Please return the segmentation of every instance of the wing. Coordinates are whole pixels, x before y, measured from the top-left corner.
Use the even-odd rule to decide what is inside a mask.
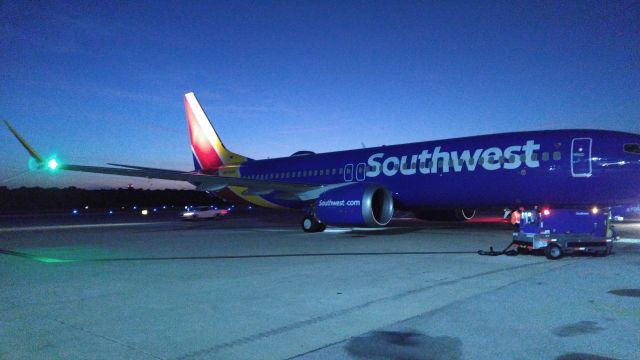
[[[249,195],[261,195],[274,194],[281,199],[306,201],[318,198],[323,192],[335,188],[349,185],[349,183],[332,184],[324,185],[270,181],[233,177],[220,176],[188,171],[154,168],[130,165],[116,164],[109,164],[117,167],[88,166],[84,165],[62,164],[55,163],[52,168],[61,170],[114,175],[181,181],[185,181],[196,185],[199,189],[215,191],[220,190],[228,186],[236,186],[246,188],[245,193]],[[4,123],[23,146],[36,161],[40,169],[45,168],[45,159],[37,153],[17,131],[5,120]],[[51,167],[51,161],[47,165]]]

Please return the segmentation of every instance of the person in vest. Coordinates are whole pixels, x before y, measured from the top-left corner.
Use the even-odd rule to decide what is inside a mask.
[[[520,209],[512,211],[510,218],[510,221],[513,227],[513,231],[515,232],[519,232],[520,230],[521,209]]]

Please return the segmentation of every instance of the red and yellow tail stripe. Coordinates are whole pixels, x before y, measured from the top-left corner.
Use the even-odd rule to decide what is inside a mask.
[[[235,177],[240,177],[240,164],[246,161],[246,157],[229,151],[223,144],[197,99],[194,93],[187,93],[184,97],[184,101],[189,131],[190,138],[196,169],[205,173],[216,174],[220,176]],[[229,198],[228,200],[234,201],[243,200],[260,206],[272,208],[281,208],[283,207],[256,195],[249,195],[245,194],[246,187],[231,186],[221,191],[219,195]]]
[[[184,101],[192,150],[195,158],[201,170],[213,170],[218,168],[223,165],[232,164],[237,164],[246,161],[246,157],[237,154],[230,151],[224,146],[204,111],[196,98],[194,93],[187,93],[184,97]]]

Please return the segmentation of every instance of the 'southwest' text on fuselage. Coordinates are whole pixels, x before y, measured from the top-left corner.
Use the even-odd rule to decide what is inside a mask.
[[[525,145],[515,145],[502,149],[498,147],[492,147],[485,149],[475,149],[472,154],[470,150],[465,150],[461,152],[455,151],[442,151],[441,146],[436,146],[432,151],[424,150],[420,154],[406,155],[400,157],[392,156],[385,158],[385,153],[375,153],[368,158],[368,165],[370,170],[366,173],[366,177],[376,177],[382,173],[386,176],[393,176],[399,173],[403,175],[413,175],[417,173],[425,174],[448,173],[452,167],[454,172],[461,172],[465,166],[467,171],[475,171],[478,165],[487,170],[491,171],[501,169],[513,170],[519,168],[523,163],[527,167],[534,168],[539,167],[539,161],[533,157],[534,151],[541,149],[539,144],[532,140],[528,140]]]

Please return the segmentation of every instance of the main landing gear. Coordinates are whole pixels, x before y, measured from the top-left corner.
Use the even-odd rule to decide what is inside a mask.
[[[321,232],[325,230],[326,229],[326,225],[320,222],[315,216],[311,215],[306,215],[303,219],[301,224],[303,231],[308,233],[317,232]]]

